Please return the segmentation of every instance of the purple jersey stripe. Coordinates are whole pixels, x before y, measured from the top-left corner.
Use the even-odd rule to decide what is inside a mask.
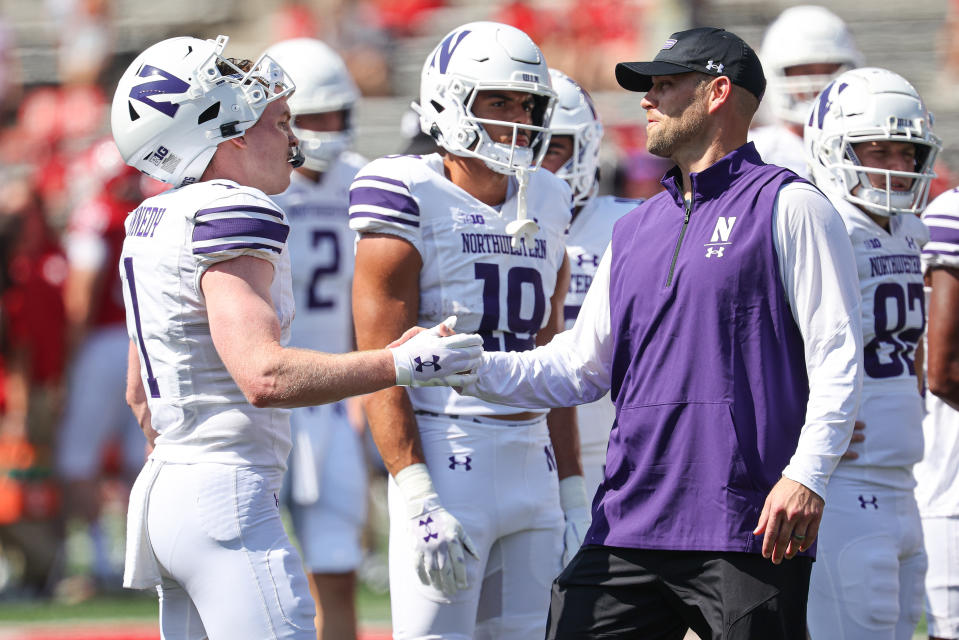
[[[413,227],[418,227],[420,226],[418,221],[412,221],[392,216],[385,215],[367,212],[356,212],[349,215],[350,219],[359,218],[371,218],[398,223]]]
[[[954,244],[959,244],[959,229],[949,227],[929,226],[930,241]]]
[[[290,229],[287,224],[256,218],[226,218],[199,222],[194,228],[192,236],[193,242],[240,236],[249,236],[265,238],[282,243],[286,241]]]
[[[366,180],[372,180],[400,187],[407,191],[409,191],[408,185],[401,181],[380,176],[368,175],[358,176],[353,181]]]
[[[923,221],[930,225],[930,221],[941,220],[945,220],[955,222],[959,222],[959,216],[950,214],[933,214],[927,213],[922,216]]]
[[[350,190],[350,205],[369,205],[376,206],[402,213],[419,216],[419,207],[416,201],[410,196],[372,187],[356,187]]]
[[[941,256],[951,258],[955,258],[959,257],[959,248],[955,251],[949,251],[927,250],[923,250],[923,255],[927,260],[933,256]]]
[[[277,253],[281,253],[281,248],[265,244],[250,242],[235,242],[202,247],[194,247],[193,251],[193,255],[206,254],[236,249],[266,249]]]
[[[226,206],[203,209],[196,211],[196,217],[225,212],[244,212],[264,214],[273,216],[281,219],[285,218],[282,212],[271,208],[245,205]]]
[[[141,323],[133,269],[133,261],[132,257],[126,257],[123,259],[125,274],[126,274],[133,308],[134,319],[140,351],[147,373],[147,381],[151,396],[154,398],[160,398],[160,393],[157,381],[153,374],[151,362],[147,353],[141,327]]]

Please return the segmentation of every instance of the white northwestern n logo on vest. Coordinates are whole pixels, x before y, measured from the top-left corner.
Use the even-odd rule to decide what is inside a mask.
[[[717,257],[722,259],[726,246],[731,243],[729,240],[732,230],[737,218],[732,216],[728,217],[718,217],[709,243],[704,244],[707,250],[705,256],[707,258]]]
[[[717,218],[715,227],[709,243],[724,243],[729,242],[729,238],[734,225],[737,219],[736,217],[725,217],[721,216]]]

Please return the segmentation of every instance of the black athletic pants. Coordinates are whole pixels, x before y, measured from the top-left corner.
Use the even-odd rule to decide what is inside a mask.
[[[690,627],[704,640],[805,640],[807,597],[812,558],[798,557],[777,565],[757,554],[726,552],[672,551],[625,549],[591,545],[583,547],[553,584],[546,640],[588,639],[681,640]]]

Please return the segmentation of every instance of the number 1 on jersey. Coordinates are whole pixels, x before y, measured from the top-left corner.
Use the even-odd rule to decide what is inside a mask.
[[[149,389],[151,398],[159,398],[160,394],[157,380],[153,374],[151,362],[147,353],[145,343],[142,332],[139,308],[133,269],[133,257],[126,257],[123,259],[124,271],[126,276],[134,318],[140,355],[147,372],[147,385]]]

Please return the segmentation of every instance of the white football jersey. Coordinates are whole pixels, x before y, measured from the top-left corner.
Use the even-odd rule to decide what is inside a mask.
[[[358,173],[350,192],[350,227],[359,232],[393,234],[411,243],[421,255],[419,326],[433,326],[452,314],[457,316],[456,332],[482,334],[486,351],[522,351],[535,347],[535,334],[549,319],[551,298],[565,253],[564,234],[570,219],[571,193],[568,185],[548,171],[531,172],[526,196],[528,217],[537,221],[539,228],[531,244],[513,248],[505,226],[516,218],[516,181],[512,179],[507,199],[499,208],[484,204],[446,178],[440,154],[421,156],[392,156],[375,160]],[[414,408],[430,412],[464,415],[512,414],[518,409],[486,403],[439,386],[409,389]]]
[[[922,516],[959,516],[959,413],[933,394],[927,391],[925,398],[926,415],[923,422],[923,429],[925,441],[923,459],[913,468],[917,482],[916,496]],[[930,231],[930,240],[924,247],[922,256],[925,269],[936,266],[959,269],[959,189],[952,189],[936,198],[925,210],[922,218]]]
[[[565,328],[570,329],[575,322],[601,258],[610,242],[614,224],[623,216],[640,204],[642,200],[625,199],[612,196],[601,196],[590,199],[574,218],[567,232],[567,253],[570,263],[571,275],[570,286],[565,301],[564,312]],[[594,402],[577,406],[577,413],[581,445],[585,448],[605,448],[615,416],[615,408],[608,394]]]
[[[812,179],[806,160],[802,135],[798,136],[781,124],[774,124],[751,129],[748,134],[749,141],[753,142],[762,159],[766,163],[784,167],[791,170],[807,180]]]
[[[903,488],[915,486],[910,467],[922,457],[922,401],[918,391],[914,360],[916,347],[925,328],[925,306],[920,251],[929,238],[926,226],[914,215],[890,216],[890,231],[885,231],[856,206],[842,200],[832,202],[842,217],[854,249],[861,288],[864,374],[860,407],[857,419],[865,423],[865,441],[854,446],[859,458],[840,462],[835,474],[862,479],[862,467],[901,468],[899,473],[886,474],[873,480]]]
[[[261,191],[226,180],[213,180],[170,190],[144,201],[126,220],[126,236],[120,261],[129,336],[139,350],[141,375],[151,412],[153,428],[159,432],[153,457],[170,462],[211,462],[284,468],[291,447],[288,409],[257,408],[249,404],[219,357],[212,340],[200,278],[212,264],[249,254],[275,266],[271,294],[282,329],[282,343],[287,343],[293,311],[290,268],[286,243],[289,227],[285,213]]]
[[[318,184],[293,171],[290,187],[282,195],[272,197],[287,215],[290,226],[288,245],[290,255],[296,314],[291,327],[290,345],[330,353],[345,353],[353,349],[353,332],[350,296],[355,252],[355,234],[349,227],[349,187],[356,173],[367,161],[357,153],[347,152],[340,155],[323,175]]]

